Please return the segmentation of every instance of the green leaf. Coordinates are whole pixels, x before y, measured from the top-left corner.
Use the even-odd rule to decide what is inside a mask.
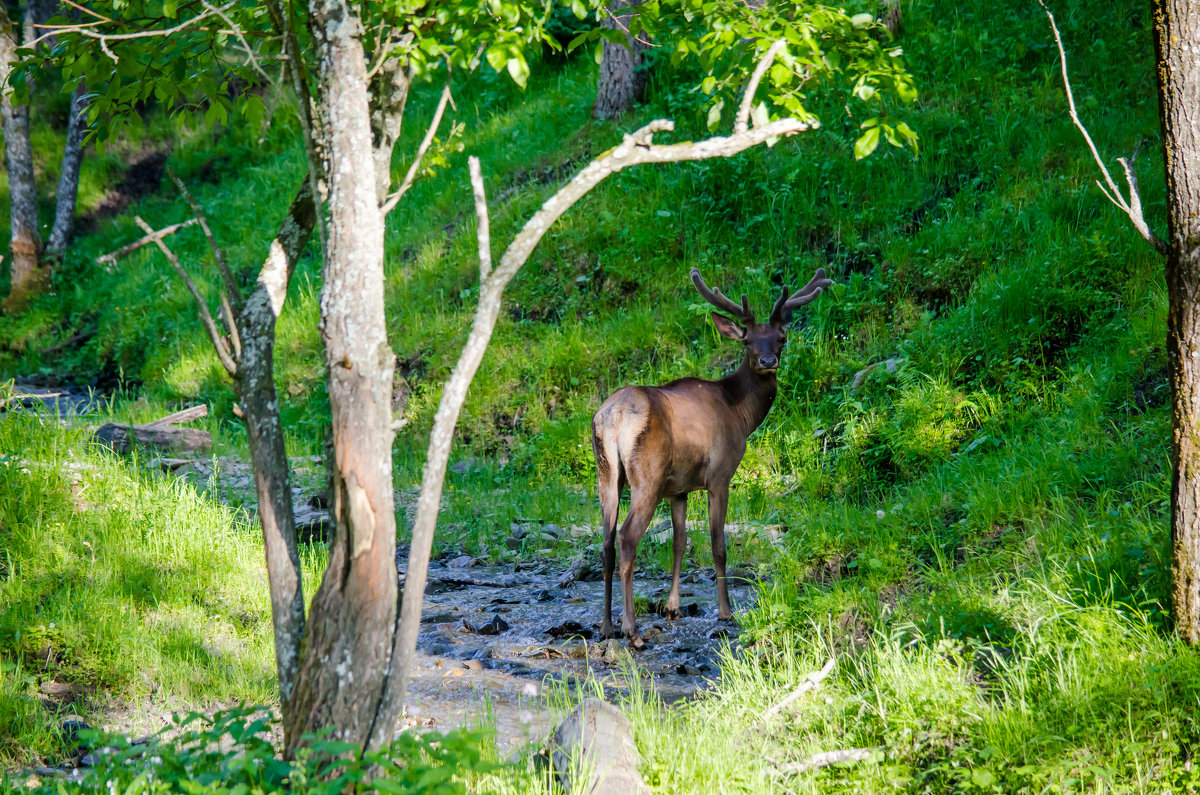
[[[163,14],[169,18],[176,18],[177,14],[178,0],[164,0],[163,7]]]
[[[751,108],[751,119],[755,128],[762,127],[769,123],[770,119],[768,110],[765,102],[759,102]]]
[[[724,103],[723,99],[713,104],[710,108],[707,115],[707,127],[710,132],[715,130],[720,123]]]
[[[855,141],[853,149],[856,160],[860,160],[870,155],[877,148],[880,138],[880,130],[877,125],[868,129]]]
[[[577,19],[583,20],[587,15],[587,10],[583,3],[578,0],[571,0],[571,10]]]
[[[512,56],[507,63],[507,70],[510,76],[517,85],[523,89],[526,87],[530,72],[529,67],[523,55],[518,51],[514,51]]]

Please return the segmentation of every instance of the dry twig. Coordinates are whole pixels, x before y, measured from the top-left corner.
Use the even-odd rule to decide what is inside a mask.
[[[1149,227],[1143,215],[1140,195],[1133,165],[1137,151],[1129,158],[1117,158],[1124,171],[1130,196],[1127,202],[1106,167],[1090,135],[1078,116],[1068,75],[1064,46],[1053,15],[1043,0],[1038,0],[1049,20],[1060,57],[1061,72],[1067,97],[1070,117],[1083,136],[1104,178],[1103,184],[1097,179],[1097,184],[1108,200],[1127,215],[1139,233],[1161,254],[1168,254],[1169,244],[1157,236]]]
[[[197,223],[197,219],[193,218],[182,222],[171,225],[136,240],[116,250],[100,256],[95,260],[97,264],[111,263],[124,256],[153,241],[156,237],[160,238],[165,237],[193,224]]]
[[[221,336],[207,304],[193,281],[181,265],[177,257],[162,240],[160,234],[155,232],[140,216],[135,216],[135,221],[157,246],[184,282],[198,305],[202,321],[209,335],[219,360],[231,377],[236,377],[237,367],[231,356],[226,340]]]
[[[840,763],[864,761],[881,748],[856,748],[819,752],[813,755],[808,759],[803,761],[786,763],[778,767],[775,772],[781,775],[802,773]]]
[[[835,658],[830,658],[824,666],[818,671],[813,672],[807,675],[802,683],[792,690],[789,694],[766,710],[752,725],[756,725],[768,720],[794,702],[806,693],[817,688],[821,683],[833,670],[835,666]]]
[[[412,162],[399,188],[386,199],[380,208],[381,213],[386,216],[398,203],[415,181],[418,172],[424,157],[430,147],[442,120],[446,106],[452,101],[449,78],[446,83],[430,124],[420,144]]]

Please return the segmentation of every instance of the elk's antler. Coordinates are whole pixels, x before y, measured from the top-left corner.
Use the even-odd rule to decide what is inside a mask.
[[[785,286],[781,295],[774,305],[771,316],[771,322],[786,323],[790,321],[792,311],[816,299],[825,288],[833,284],[832,280],[826,278],[824,268],[819,268],[807,285],[789,296],[789,288]]]
[[[748,298],[744,293],[741,298],[742,302],[740,307],[717,289],[711,289],[706,285],[697,268],[692,268],[690,275],[691,281],[704,299],[713,306],[732,315],[737,320],[744,325],[755,325],[755,317],[749,306]]]

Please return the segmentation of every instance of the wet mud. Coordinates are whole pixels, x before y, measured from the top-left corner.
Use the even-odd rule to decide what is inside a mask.
[[[615,698],[635,684],[629,677],[640,676],[640,687],[653,690],[666,704],[687,698],[710,686],[717,676],[722,647],[738,647],[736,623],[717,620],[715,575],[711,568],[684,573],[681,585],[681,618],[673,621],[651,612],[637,618],[647,646],[634,653],[624,639],[599,639],[599,623],[603,608],[603,581],[576,582],[560,587],[563,571],[540,565],[519,564],[515,567],[431,565],[418,645],[418,657],[405,709],[410,723],[443,730],[480,725],[484,718],[495,727],[501,751],[544,740],[557,717],[553,708],[563,701],[553,696],[582,687],[602,686],[607,698]],[[670,577],[639,573],[635,579],[635,592],[650,608],[659,607],[669,592]],[[757,589],[743,577],[730,583],[730,596],[737,611],[750,606]],[[614,599],[615,624],[619,626],[621,603],[618,586]]]

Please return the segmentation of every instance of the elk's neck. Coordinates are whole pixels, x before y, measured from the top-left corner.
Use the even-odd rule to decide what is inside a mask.
[[[777,393],[777,379],[775,373],[761,374],[755,371],[747,357],[738,370],[720,381],[731,406],[740,421],[747,437],[761,424],[769,412]]]

